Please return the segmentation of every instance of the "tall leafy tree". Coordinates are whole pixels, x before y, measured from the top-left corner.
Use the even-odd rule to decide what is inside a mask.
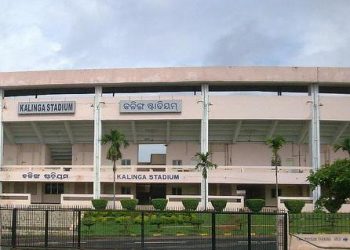
[[[195,155],[197,163],[195,167],[196,169],[201,170],[205,188],[204,193],[202,191],[202,201],[204,201],[204,207],[206,210],[208,205],[207,186],[207,182],[208,170],[212,169],[217,167],[217,165],[213,163],[209,160],[210,156],[210,153],[208,152],[204,153],[198,153]]]
[[[278,153],[279,153],[279,151],[283,146],[286,142],[286,141],[283,136],[277,135],[276,136],[266,139],[266,144],[271,148],[272,152],[272,156],[271,165],[274,166],[275,166],[275,175],[276,201],[276,207],[278,207],[278,195],[279,197],[278,190],[278,166],[281,166],[281,159]]]
[[[350,138],[346,138],[338,144],[335,144],[333,147],[335,152],[336,152],[340,149],[347,152],[349,157],[350,157]]]
[[[127,140],[126,139],[124,134],[117,130],[111,130],[109,134],[104,134],[100,142],[104,145],[109,143],[110,147],[108,149],[106,158],[114,163],[113,164],[113,209],[115,209],[116,191],[115,182],[116,182],[115,178],[116,168],[116,161],[122,158],[121,147],[122,147],[126,148],[129,144]]]
[[[315,172],[312,172],[308,178],[312,188],[314,189],[318,186],[320,186],[322,191],[319,199],[316,204],[326,208],[329,212],[333,213],[337,212],[344,203],[350,198],[350,159],[340,159],[342,160],[337,160],[333,163],[329,165],[328,164],[319,169]]]

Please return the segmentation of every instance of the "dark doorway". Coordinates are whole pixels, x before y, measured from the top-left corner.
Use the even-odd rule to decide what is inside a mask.
[[[265,186],[263,185],[237,185],[237,190],[244,190],[245,192],[245,199],[265,199]]]
[[[166,184],[137,184],[136,187],[136,197],[139,201],[140,206],[141,205],[144,205],[151,204],[151,200],[157,198],[165,198],[166,196]]]

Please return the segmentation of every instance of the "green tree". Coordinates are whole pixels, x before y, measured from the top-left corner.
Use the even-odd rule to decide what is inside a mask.
[[[326,208],[329,212],[334,213],[340,209],[341,205],[345,203],[346,199],[350,198],[350,159],[340,159],[329,165],[328,164],[324,166],[315,172],[312,172],[308,178],[312,188],[314,189],[318,186],[322,187],[321,188],[321,195],[316,204]]]
[[[209,160],[210,156],[210,153],[208,152],[204,153],[198,153],[195,155],[197,163],[195,167],[197,169],[201,170],[203,179],[204,181],[204,192],[201,193],[202,199],[202,203],[204,200],[204,208],[207,209],[208,201],[208,196],[207,185],[208,187],[207,180],[208,170],[212,169],[217,167],[217,165],[213,163]]]
[[[278,195],[279,197],[278,190],[278,166],[281,166],[281,159],[278,153],[279,151],[283,146],[286,142],[286,141],[283,136],[277,135],[276,136],[269,138],[266,140],[266,144],[272,149],[272,156],[271,165],[274,166],[275,166],[275,175],[276,201],[276,207],[278,207]]]
[[[107,156],[106,157],[107,159],[112,161],[113,163],[113,209],[115,209],[115,198],[116,194],[115,189],[115,183],[116,161],[122,158],[121,148],[122,146],[125,148],[129,145],[128,141],[126,139],[124,134],[117,130],[111,130],[109,134],[106,134],[103,136],[101,141],[103,145],[110,143],[110,146],[107,152]]]
[[[346,138],[339,144],[335,144],[333,147],[335,152],[336,152],[340,149],[347,152],[350,158],[350,138]]]

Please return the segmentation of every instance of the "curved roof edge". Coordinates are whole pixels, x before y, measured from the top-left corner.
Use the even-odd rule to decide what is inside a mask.
[[[122,86],[144,86],[175,85],[179,86],[198,85],[202,83],[209,83],[212,85],[242,85],[254,83],[256,85],[307,85],[313,82],[317,82],[325,86],[350,86],[350,68],[324,67],[175,67],[171,68],[132,68],[98,69],[66,70],[35,71],[17,72],[6,72],[0,73],[0,88],[7,89],[23,89],[48,88],[73,87],[92,87],[96,85],[117,87]]]

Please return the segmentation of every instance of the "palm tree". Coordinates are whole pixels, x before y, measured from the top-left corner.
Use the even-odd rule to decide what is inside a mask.
[[[278,153],[278,152],[283,146],[286,142],[284,138],[282,136],[278,135],[275,136],[270,138],[269,137],[266,141],[266,143],[272,150],[272,158],[271,165],[274,166],[275,166],[275,170],[276,194],[276,206],[278,209],[278,166],[281,166],[281,159]]]
[[[340,149],[347,152],[350,158],[350,138],[346,138],[339,144],[335,144],[333,147],[335,152],[336,152]]]
[[[110,142],[110,146],[107,152],[107,156],[106,157],[107,159],[112,161],[113,163],[113,209],[115,209],[115,202],[116,198],[115,183],[116,161],[122,158],[122,154],[120,150],[121,146],[124,146],[125,149],[129,144],[125,137],[126,136],[119,131],[117,130],[111,130],[109,134],[106,134],[102,137],[101,142],[104,145]]]
[[[202,175],[204,182],[204,193],[202,192],[202,197],[201,199],[203,204],[204,201],[204,208],[207,209],[208,200],[207,191],[207,186],[208,186],[207,182],[207,178],[208,170],[217,167],[217,165],[213,163],[209,160],[210,154],[211,153],[208,152],[204,153],[198,153],[194,156],[196,157],[197,165],[194,167],[202,171]]]

